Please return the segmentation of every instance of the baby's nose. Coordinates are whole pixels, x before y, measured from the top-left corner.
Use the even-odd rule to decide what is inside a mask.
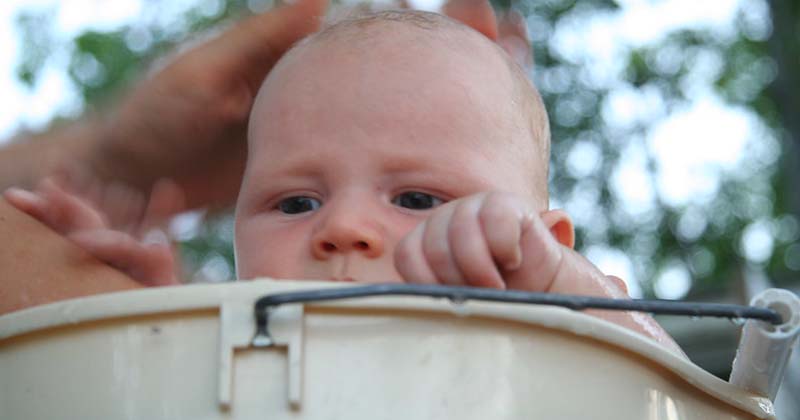
[[[327,220],[323,227],[313,234],[311,244],[314,257],[320,259],[326,259],[333,255],[340,253],[359,252],[369,258],[378,258],[384,253],[384,240],[378,229],[366,222],[360,222],[353,220]]]

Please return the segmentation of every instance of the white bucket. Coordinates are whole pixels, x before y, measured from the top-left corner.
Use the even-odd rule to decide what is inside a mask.
[[[255,329],[252,304],[261,296],[272,293],[343,286],[339,284],[266,280],[217,285],[200,285],[150,289],[88,297],[33,308],[0,317],[0,419],[48,419],[426,419],[748,419],[773,417],[772,402],[721,380],[645,338],[620,327],[574,311],[552,307],[470,302],[459,305],[423,297],[378,297],[280,306],[270,317],[270,331],[279,345],[267,348],[250,348]]]

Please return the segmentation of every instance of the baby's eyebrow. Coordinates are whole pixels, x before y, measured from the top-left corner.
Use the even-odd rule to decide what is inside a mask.
[[[275,166],[268,166],[254,172],[259,177],[272,177],[276,176],[301,178],[304,177],[316,177],[322,175],[321,165],[325,161],[320,158],[312,158],[304,157],[300,159],[292,159],[282,162]]]
[[[243,190],[244,196],[249,199],[258,200],[261,196],[272,194],[278,186],[275,182],[280,178],[280,184],[305,182],[305,180],[313,179],[317,179],[322,176],[322,172],[319,166],[315,166],[312,159],[295,159],[287,162],[283,162],[277,166],[265,165],[253,170],[247,177],[251,180],[246,183],[246,190]]]
[[[418,153],[413,155],[393,155],[374,162],[376,173],[380,176],[397,176],[408,177],[411,182],[420,182],[437,184],[452,191],[456,195],[464,192],[491,186],[483,177],[474,175],[469,167],[460,162],[444,161],[423,156]],[[330,175],[331,161],[321,156],[293,156],[274,165],[267,165],[257,170],[252,174],[256,179],[260,180],[253,190],[266,191],[270,190],[269,180],[275,179],[303,181],[309,179],[314,179],[318,180]],[[334,162],[334,166],[345,164],[347,162]]]
[[[469,167],[465,167],[462,163],[457,164],[445,161],[429,159],[411,158],[399,158],[385,163],[382,169],[386,174],[407,174],[431,176],[443,181],[454,181],[472,186],[481,185],[485,184],[484,180],[472,174]]]
[[[416,157],[394,157],[383,164],[382,168],[384,172],[392,174],[397,173],[420,173],[429,172],[456,177],[463,175],[466,168],[461,167],[459,168],[451,167],[448,162],[439,160]]]

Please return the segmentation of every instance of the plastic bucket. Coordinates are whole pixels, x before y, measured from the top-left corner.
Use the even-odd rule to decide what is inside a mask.
[[[0,317],[0,418],[5,419],[435,419],[750,419],[772,417],[772,402],[719,379],[643,337],[587,315],[560,308],[472,302],[457,305],[448,301],[419,297],[384,297],[280,306],[269,319],[276,346],[253,349],[253,302],[265,294],[312,288],[338,287],[342,284],[261,280],[217,285],[199,285],[151,289],[87,297],[24,310]]]

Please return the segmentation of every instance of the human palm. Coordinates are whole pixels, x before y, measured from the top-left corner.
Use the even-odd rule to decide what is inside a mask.
[[[292,5],[248,18],[217,38],[179,55],[160,71],[142,82],[106,120],[101,128],[102,140],[89,159],[89,168],[98,179],[117,181],[147,192],[159,178],[171,178],[182,188],[188,207],[228,205],[234,201],[242,175],[246,152],[246,124],[252,102],[263,79],[277,60],[296,40],[317,29],[326,4],[326,0],[300,0]]]

